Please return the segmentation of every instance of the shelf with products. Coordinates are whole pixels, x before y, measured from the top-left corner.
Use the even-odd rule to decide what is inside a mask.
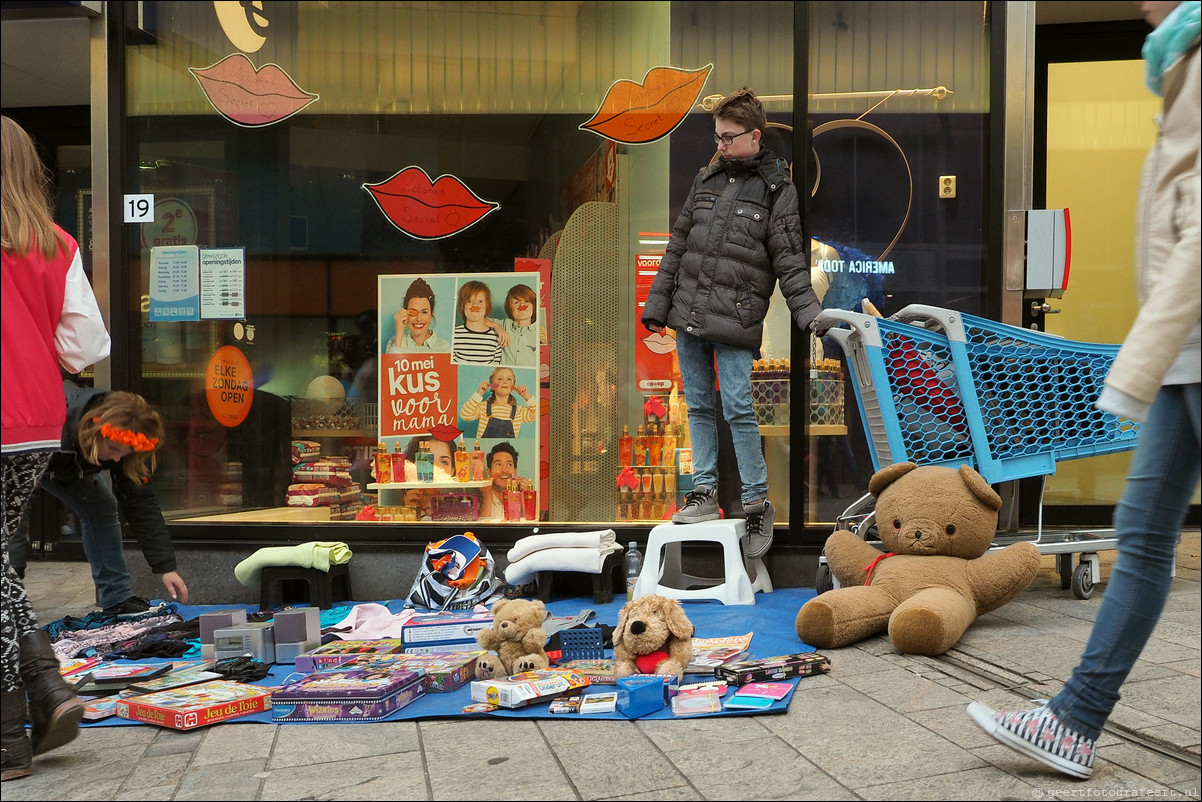
[[[370,438],[373,442],[377,439],[375,433],[360,429],[293,429],[292,436],[299,439],[336,438]]]
[[[462,481],[452,480],[427,482],[417,481],[397,483],[393,482],[384,483],[372,482],[367,485],[367,490],[394,490],[425,489],[448,490],[470,488],[484,488],[493,484],[492,479],[475,481]]]
[[[812,437],[833,435],[840,436],[846,435],[848,431],[846,425],[826,424],[810,424],[802,433]],[[792,431],[792,427],[788,425],[766,425],[762,424],[758,427],[762,437],[781,437],[788,436]]]

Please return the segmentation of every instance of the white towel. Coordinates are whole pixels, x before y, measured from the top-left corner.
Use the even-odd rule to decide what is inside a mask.
[[[598,574],[602,572],[605,558],[608,554],[622,552],[622,546],[615,544],[605,548],[578,548],[572,547],[540,549],[515,562],[511,562],[505,569],[505,577],[507,582],[513,585],[525,584],[536,574],[541,571],[561,571]]]
[[[550,533],[529,536],[519,539],[507,554],[508,562],[514,563],[534,552],[540,550],[570,547],[575,548],[608,549],[615,544],[615,531],[610,529],[591,532],[575,533]]]

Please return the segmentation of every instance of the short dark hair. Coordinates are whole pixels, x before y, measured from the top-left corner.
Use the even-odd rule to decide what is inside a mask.
[[[414,298],[425,298],[429,301],[431,314],[433,314],[435,307],[435,298],[433,290],[427,282],[421,278],[416,278],[409,286],[403,298],[402,306],[407,308],[410,301]]]
[[[712,112],[715,119],[723,119],[731,121],[741,126],[746,130],[759,129],[762,133],[767,127],[766,115],[762,103],[749,87],[745,86],[740,90],[728,94],[719,101]]]
[[[488,453],[486,459],[487,468],[491,469],[494,457],[499,452],[504,452],[509,454],[513,459],[515,469],[518,464],[518,451],[508,442],[502,442],[495,445]]]

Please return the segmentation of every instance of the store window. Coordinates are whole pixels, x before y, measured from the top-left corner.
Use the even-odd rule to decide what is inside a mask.
[[[809,4],[809,119],[813,144],[805,174],[811,195],[808,224],[813,241],[812,273],[826,308],[888,317],[910,304],[925,304],[975,314],[984,313],[987,288],[987,252],[990,4],[986,3],[818,2]],[[871,498],[862,498],[873,470],[889,461],[881,422],[871,411],[878,393],[890,394],[890,388],[866,376],[857,396],[844,351],[833,336],[814,342],[808,358],[809,439],[807,521],[827,521],[871,507]],[[923,410],[909,410],[903,424],[920,425]]]
[[[151,2],[145,31],[128,45],[126,134],[130,192],[154,197],[147,222],[128,228],[129,320],[140,330],[128,354],[137,386],[164,414],[169,433],[157,479],[165,511],[176,520],[342,520],[359,516],[365,504],[390,520],[652,521],[669,513],[682,486],[676,447],[687,446],[687,429],[673,427],[672,410],[687,406],[668,375],[640,386],[637,375],[637,286],[640,261],[651,263],[684,198],[692,174],[712,156],[712,119],[700,102],[748,84],[764,95],[792,95],[792,4],[620,3],[296,3],[248,4]],[[533,290],[535,363],[458,350],[480,326],[466,317],[475,299],[485,301],[486,329],[519,324],[506,301],[518,284]],[[620,82],[641,83],[666,68],[665,95],[612,101]],[[643,464],[623,464],[622,431],[644,429]],[[434,480],[376,469],[381,451],[413,471],[434,459]],[[645,99],[678,117],[645,137]],[[612,112],[616,101],[632,132],[584,124]],[[793,108],[785,103],[771,110],[787,148]],[[626,467],[639,483],[625,503],[618,482]],[[423,321],[453,349],[448,357],[420,328]],[[432,291],[423,301],[410,292],[419,280]],[[390,349],[391,340],[434,353]],[[466,463],[468,480],[459,484],[458,459]],[[486,479],[472,472],[484,454]]]
[[[356,518],[366,505],[390,519],[653,523],[668,514],[689,483],[687,413],[669,343],[650,341],[637,308],[695,172],[713,157],[711,99],[747,85],[766,101],[769,146],[790,160],[811,202],[805,218],[826,305],[891,313],[913,301],[979,312],[984,294],[989,4],[811,3],[808,42],[793,42],[795,3],[720,4],[696,2],[249,4],[158,2],[127,47],[127,187],[154,199],[146,222],[126,228],[129,324],[139,331],[126,355],[136,387],[162,410],[170,432],[157,477],[164,508],[173,519],[326,521]],[[832,522],[863,489],[874,463],[839,349],[792,331],[771,312],[753,386],[778,524]],[[456,331],[517,326],[506,300],[518,284],[532,289],[534,364],[503,354],[486,369],[455,352]],[[809,49],[811,154],[797,161],[793,55]],[[450,469],[427,488],[415,474],[381,476],[375,464],[382,450],[414,471],[426,450]],[[450,358],[389,349],[409,332],[409,314],[427,351],[420,321],[452,347]],[[468,323],[460,291],[478,283],[487,288],[485,323]],[[732,458],[719,494],[737,504]],[[419,279],[433,291],[425,304],[406,296]],[[809,401],[802,421],[789,419],[798,392]],[[485,479],[471,478],[475,452],[485,454]],[[508,415],[510,428],[489,429],[489,420]],[[468,465],[461,488],[456,458]]]

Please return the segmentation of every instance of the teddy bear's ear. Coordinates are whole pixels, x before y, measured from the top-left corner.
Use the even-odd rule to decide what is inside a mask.
[[[918,467],[914,462],[901,462],[883,468],[870,479],[869,486],[869,491],[874,497],[878,497],[885,488],[901,477]]]
[[[985,480],[980,474],[968,465],[961,465],[959,469],[960,476],[972,494],[983,504],[994,511],[1000,510],[1002,503],[1001,497]]]
[[[694,633],[694,628],[684,611],[683,607],[678,601],[672,600],[663,605],[663,614],[669,630],[673,636],[679,639],[691,638]]]
[[[491,610],[492,615],[495,617],[499,615],[501,610],[505,605],[509,603],[510,599],[501,599],[494,604]]]

